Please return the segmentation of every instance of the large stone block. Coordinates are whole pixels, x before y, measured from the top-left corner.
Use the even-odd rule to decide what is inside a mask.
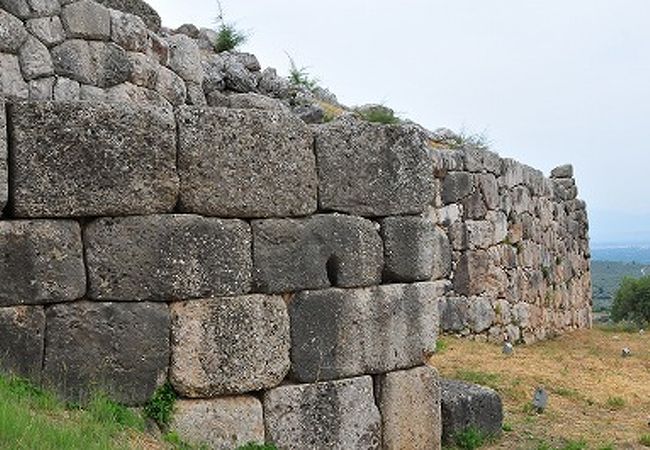
[[[109,9],[102,5],[92,0],[81,0],[64,6],[61,14],[61,18],[68,37],[75,38],[103,40],[109,40],[111,32],[111,22]]]
[[[42,307],[37,306],[0,307],[0,369],[6,373],[12,373],[36,380],[40,378],[44,349],[45,315]]]
[[[364,289],[344,290],[335,288],[319,291],[305,291],[297,294],[288,307],[291,320],[291,357],[293,377],[302,382],[311,382],[367,374],[374,374],[421,365],[427,355],[435,351],[438,328],[438,301],[444,294],[447,284],[439,282],[405,285],[387,285]]]
[[[7,98],[16,99],[27,99],[29,94],[28,85],[23,79],[18,56],[4,53],[0,53],[0,94]]]
[[[49,76],[54,74],[54,68],[50,54],[46,46],[37,39],[30,36],[20,49],[19,56],[19,60],[23,77],[27,80],[32,80],[43,77]]]
[[[133,69],[126,51],[113,43],[94,41],[87,41],[79,39],[74,39],[66,41],[55,47],[51,51],[55,71],[57,75],[73,79],[82,83],[104,88],[111,87],[125,82],[129,79]]]
[[[185,81],[200,84],[203,82],[203,69],[201,65],[201,56],[198,45],[195,40],[183,34],[176,34],[166,38],[169,48],[169,59],[168,66]]]
[[[384,277],[386,281],[400,282],[423,281],[431,279],[434,275],[438,278],[446,275],[451,269],[451,259],[447,237],[430,219],[414,216],[390,217],[381,221],[381,232],[384,243],[385,259]]]
[[[216,108],[184,107],[178,112],[179,134],[179,171],[181,178],[181,206],[184,211],[224,217],[279,217],[308,215],[316,210],[317,184],[315,157],[312,148],[312,135],[306,125],[290,114],[276,111],[242,110]]]
[[[2,215],[1,211],[5,208],[8,198],[8,156],[7,129],[6,112],[5,103],[2,97],[0,97],[0,216]]]
[[[107,393],[117,401],[129,405],[141,404],[150,398],[156,388],[165,382],[168,371],[170,323],[167,305],[158,303],[102,303],[84,302],[56,305],[47,309],[46,345],[43,372],[46,382],[54,387],[65,398],[71,401],[83,401],[92,393],[98,391]]]
[[[176,303],[172,304],[172,353],[170,378],[177,391],[187,397],[212,397],[216,395],[241,393],[270,388],[278,385],[283,380],[289,369],[289,319],[283,298],[275,296],[251,295],[247,296],[210,299]]]
[[[168,301],[242,294],[250,291],[251,279],[251,236],[249,224],[241,220],[208,218],[192,215],[151,215],[119,218],[103,218],[90,223],[84,233],[89,280],[89,294],[91,298],[103,300],[131,301],[135,300]]]
[[[441,379],[441,402],[442,420],[443,442],[448,443],[452,442],[455,435],[466,430],[471,427],[487,435],[498,435],[502,432],[503,411],[501,399],[497,393],[492,389],[455,380]]]
[[[391,372],[379,377],[377,385],[378,389],[377,396],[382,418],[383,449],[388,450],[418,449],[425,450],[431,450],[440,449],[442,436],[441,421],[440,384],[437,372],[430,367],[426,366],[403,371]]]
[[[362,218],[339,215],[319,215],[304,219],[273,219],[253,221],[253,232],[254,276],[256,288],[264,292],[273,293],[291,292],[300,290],[325,288],[330,286],[347,287],[369,286],[380,283],[383,264],[383,249],[381,240],[373,222]]]
[[[433,163],[425,137],[418,128],[404,125],[379,125],[353,119],[343,119],[315,128],[315,147],[318,161],[319,183],[319,205],[321,209],[338,211],[365,216],[383,216],[422,213],[433,198]]]
[[[207,400],[180,400],[175,403],[174,414],[170,429],[178,434],[184,442],[192,443],[198,446],[203,445],[216,450],[231,450],[252,442],[263,443],[265,438],[265,434],[262,403],[257,398],[250,396],[229,396]]]
[[[315,450],[319,449],[338,450],[361,449],[365,450],[381,448],[381,418],[374,401],[372,377],[365,376],[358,378],[304,385],[285,385],[266,392],[263,399],[267,440],[284,450]]]
[[[45,45],[49,47],[62,43],[65,39],[65,34],[61,20],[57,15],[53,17],[47,17],[31,19],[26,22],[26,29],[34,36],[38,39]]]
[[[106,7],[133,14],[140,17],[151,30],[157,33],[161,26],[161,19],[159,15],[148,3],[143,0],[98,0],[98,2],[106,6]]]
[[[17,54],[19,49],[28,37],[28,34],[21,20],[0,8],[0,52],[6,53]]]
[[[74,300],[82,297],[86,290],[86,278],[83,260],[81,237],[79,226],[75,221],[0,221],[0,228],[0,281],[0,306],[27,304],[41,304]]]
[[[170,211],[175,207],[178,189],[178,178],[176,173],[175,124],[172,113],[162,109],[121,104],[100,104],[80,103],[27,102],[10,105],[12,148],[12,183],[13,213],[19,217],[52,217],[145,214]]]

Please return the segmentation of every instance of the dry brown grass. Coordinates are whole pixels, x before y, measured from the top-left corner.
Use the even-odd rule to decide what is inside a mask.
[[[650,334],[626,333],[613,333],[595,329],[588,331],[579,331],[548,341],[528,346],[519,346],[512,357],[502,356],[500,346],[452,338],[443,338],[447,348],[431,358],[431,362],[445,377],[484,378],[502,394],[505,411],[505,422],[513,428],[498,441],[485,447],[489,449],[537,449],[542,441],[561,448],[568,441],[586,441],[589,449],[611,448],[622,449],[648,449],[639,443],[641,436],[650,432],[648,422],[650,414]],[[543,414],[532,413],[529,407],[535,387],[543,384],[549,392],[549,406]],[[629,347],[634,355],[629,358],[621,358],[622,347]]]

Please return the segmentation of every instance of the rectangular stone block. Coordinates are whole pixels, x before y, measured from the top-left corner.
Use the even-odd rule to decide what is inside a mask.
[[[170,111],[151,107],[102,103],[23,102],[9,105],[12,153],[11,164],[13,214],[18,217],[117,216],[171,211],[175,207],[178,190],[178,179],[175,168],[176,161],[175,126],[173,115]]]
[[[280,296],[251,295],[247,296],[207,299],[172,304],[172,353],[170,374],[171,382],[179,393],[187,397],[213,397],[217,395],[242,393],[275,387],[283,380],[289,369],[289,319],[284,301]]]
[[[286,112],[278,111],[246,110],[218,108],[184,107],[177,114],[179,130],[179,172],[181,179],[180,203],[183,210],[211,216],[252,218],[302,216],[310,214],[317,209],[317,184],[315,156],[312,149],[313,137],[308,127],[296,117]]]
[[[0,308],[0,368],[2,372],[15,374],[36,380],[40,379],[44,348],[45,314],[42,306],[17,306]]]
[[[377,397],[382,419],[383,450],[433,450],[441,448],[442,431],[440,382],[437,372],[432,367],[424,366],[408,370],[392,372],[378,377],[377,384],[378,388]]]
[[[217,450],[232,450],[250,443],[264,444],[265,434],[262,403],[256,398],[252,396],[228,396],[206,400],[178,400],[174,406],[174,414],[170,429],[178,434],[184,442]]]
[[[352,118],[336,121],[315,128],[315,147],[318,163],[319,187],[319,206],[321,210],[331,210],[364,216],[384,216],[406,214],[417,214],[423,212],[433,199],[434,177],[433,162],[425,135],[416,127],[405,125],[380,125]]]
[[[266,392],[263,401],[267,440],[284,450],[313,450],[317,449],[340,450],[361,449],[365,450],[381,448],[381,418],[374,400],[372,378],[367,376],[357,378],[303,385],[284,385]]]
[[[55,305],[47,309],[46,345],[43,372],[45,381],[69,401],[78,402],[87,399],[88,395],[98,391],[109,394],[116,401],[129,405],[139,405],[148,400],[157,388],[166,381],[169,359],[170,319],[167,305],[158,303],[101,303],[84,301],[76,303]]]
[[[195,215],[152,215],[117,218],[104,218],[93,221],[84,230],[89,280],[89,294],[92,299],[122,301],[146,300],[151,301],[168,301],[243,294],[250,290],[252,263],[250,226],[242,220],[207,218]]]
[[[8,172],[7,133],[6,110],[4,101],[2,97],[0,97],[0,216],[2,215],[2,211],[5,207],[8,199]]]
[[[399,216],[386,218],[381,221],[381,234],[383,239],[385,256],[384,281],[393,282],[402,282],[425,281],[446,276],[451,270],[451,251],[449,241],[445,232],[438,228],[431,220],[417,216]]]
[[[318,215],[303,219],[273,219],[253,221],[254,284],[257,290],[269,293],[295,292],[300,290],[325,288],[330,286],[347,287],[359,287],[380,284],[383,264],[383,248],[381,239],[374,223],[368,220],[356,217],[335,214],[333,215]]]
[[[86,277],[83,259],[80,225],[73,221],[33,220],[35,221],[0,221],[0,276],[0,306],[27,304],[40,304],[69,301],[81,298],[86,293]]]
[[[374,374],[421,365],[427,356],[435,351],[438,328],[438,303],[448,285],[442,282],[430,282],[405,285],[386,285],[363,289],[345,290],[335,288],[318,291],[305,291],[297,294],[288,306],[291,319],[291,353],[292,375],[297,381],[308,382],[334,379],[367,374]]]

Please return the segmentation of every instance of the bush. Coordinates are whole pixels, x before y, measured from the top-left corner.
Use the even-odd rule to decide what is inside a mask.
[[[290,65],[289,76],[289,80],[292,85],[299,87],[303,87],[310,91],[314,91],[318,86],[319,80],[311,76],[308,71],[306,67],[298,67],[292,57],[288,54],[289,61]]]
[[[177,398],[176,394],[172,387],[168,382],[162,386],[158,388],[152,397],[144,407],[144,411],[147,416],[157,422],[160,426],[165,427],[169,424],[173,413],[175,402]]]
[[[479,448],[485,444],[486,436],[479,430],[473,427],[471,427],[461,432],[456,433],[454,437],[454,442],[457,447],[462,450],[474,450]]]
[[[217,18],[217,22],[219,23],[217,31],[217,37],[214,43],[214,48],[217,53],[233,50],[247,41],[248,36],[243,32],[237,29],[235,25],[231,23],[227,23],[224,18],[223,9],[220,1],[217,1],[218,11],[219,9],[219,15]]]
[[[650,321],[650,276],[646,276],[638,279],[628,277],[624,277],[614,299],[611,315],[613,320],[618,321],[627,320],[642,324]]]

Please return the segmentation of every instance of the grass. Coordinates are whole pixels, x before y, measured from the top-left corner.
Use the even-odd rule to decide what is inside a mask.
[[[650,333],[616,333],[599,329],[575,332],[552,340],[518,348],[514,355],[507,357],[501,354],[501,346],[445,336],[446,348],[443,353],[431,355],[430,362],[445,377],[458,378],[492,387],[500,393],[504,402],[505,422],[510,430],[498,440],[487,442],[482,449],[578,449],[637,448],[641,445],[650,445],[650,436],[647,423],[650,406],[650,385],[647,381],[650,368]],[[537,414],[530,408],[534,390],[538,385],[544,385],[549,393],[549,403],[543,414]],[[622,347],[629,347],[635,356],[621,359],[620,352]],[[648,444],[642,444],[641,437],[645,435]]]
[[[110,400],[106,396],[96,395],[83,408],[65,404],[48,391],[41,389],[22,379],[10,376],[0,376],[0,448],[18,450],[37,449],[41,450],[70,449],[118,449],[151,448],[147,443],[152,440],[143,433],[145,425],[143,418],[133,411]]]
[[[158,388],[152,397],[147,403],[144,408],[145,414],[159,425],[163,427],[167,427],[172,417],[177,396],[172,386],[168,382],[162,386]]]
[[[646,447],[650,447],[650,433],[646,433],[648,434],[643,434],[639,439],[639,444],[640,444]]]
[[[307,67],[298,67],[293,58],[287,53],[290,65],[289,74],[289,80],[292,85],[305,88],[310,91],[314,91],[318,87],[319,83],[318,79],[310,75]]]
[[[213,44],[214,50],[218,53],[234,50],[247,41],[248,37],[245,33],[237,29],[235,25],[225,21],[223,9],[221,2],[217,0],[217,5],[219,14],[217,18],[218,25],[217,36]]]
[[[471,426],[470,428],[458,433],[454,437],[454,444],[458,450],[473,450],[477,449],[481,447],[485,444],[486,440],[486,436],[479,430]]]
[[[372,107],[365,109],[359,111],[362,118],[367,121],[372,123],[387,124],[397,124],[401,122],[401,119],[395,115],[394,111],[389,108],[380,106],[376,107]]]

